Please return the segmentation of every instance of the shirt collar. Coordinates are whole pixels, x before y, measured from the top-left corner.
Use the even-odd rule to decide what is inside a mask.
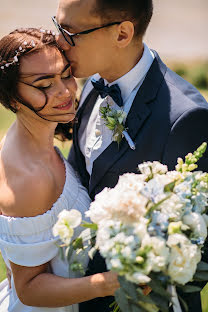
[[[140,84],[146,75],[154,59],[154,55],[150,50],[144,42],[144,49],[143,54],[141,58],[137,64],[128,72],[124,75],[115,81],[111,83],[108,84],[107,80],[104,80],[105,84],[107,84],[110,86],[114,84],[118,84],[120,88],[124,103],[134,89]]]

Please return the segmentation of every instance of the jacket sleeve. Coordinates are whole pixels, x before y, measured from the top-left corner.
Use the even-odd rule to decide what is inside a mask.
[[[184,158],[189,152],[193,152],[204,142],[208,142],[208,108],[196,108],[184,112],[175,122],[172,127],[164,150],[162,162],[168,165],[169,170],[173,170],[177,161],[177,158],[180,157]],[[190,312],[196,312],[194,311],[202,312],[200,293],[198,292],[188,294],[182,293],[179,289],[178,291],[179,295],[185,300],[188,306]],[[208,172],[208,152],[206,151],[202,159],[198,163],[198,170],[200,170]],[[202,260],[208,263],[208,238],[205,242],[204,252],[202,256]],[[206,282],[194,282],[190,283],[196,286],[203,287],[205,286]]]
[[[73,168],[74,170],[78,172],[77,163],[75,155],[74,145],[72,144],[71,148],[70,149],[68,157],[68,161]]]
[[[169,170],[173,170],[177,162],[177,158],[180,157],[184,159],[187,154],[194,151],[204,142],[208,142],[208,108],[200,108],[198,107],[193,109],[186,111],[175,121],[172,127],[166,144],[164,150],[163,155],[162,162],[168,165]],[[198,163],[198,169],[204,171],[208,171],[208,153],[207,150],[203,157]]]

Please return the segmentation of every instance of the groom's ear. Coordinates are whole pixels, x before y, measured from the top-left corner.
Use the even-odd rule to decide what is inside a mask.
[[[117,42],[117,46],[120,48],[124,48],[128,46],[132,41],[134,36],[134,25],[132,22],[128,21],[125,21],[118,25],[117,32],[117,36],[116,40]]]

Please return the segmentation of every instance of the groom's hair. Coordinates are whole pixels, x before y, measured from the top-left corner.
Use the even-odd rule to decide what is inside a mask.
[[[135,36],[142,36],[144,35],[149,24],[153,13],[153,0],[95,0],[95,5],[92,14],[94,14],[101,17],[103,23],[125,21],[130,21],[134,23],[135,29]]]

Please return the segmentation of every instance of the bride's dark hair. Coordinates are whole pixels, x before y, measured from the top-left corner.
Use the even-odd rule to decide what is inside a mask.
[[[45,47],[52,47],[56,49],[60,50],[56,42],[55,37],[53,32],[40,29],[32,28],[21,28],[15,30],[9,34],[3,37],[0,41],[0,102],[5,108],[10,110],[16,114],[17,110],[14,105],[15,101],[20,101],[17,86],[19,78],[19,63],[22,57],[29,55],[34,54],[38,52]],[[56,135],[60,135],[63,140],[72,138],[71,130],[73,125],[69,123],[67,124],[58,124],[55,133]],[[13,60],[18,56],[18,62]]]

